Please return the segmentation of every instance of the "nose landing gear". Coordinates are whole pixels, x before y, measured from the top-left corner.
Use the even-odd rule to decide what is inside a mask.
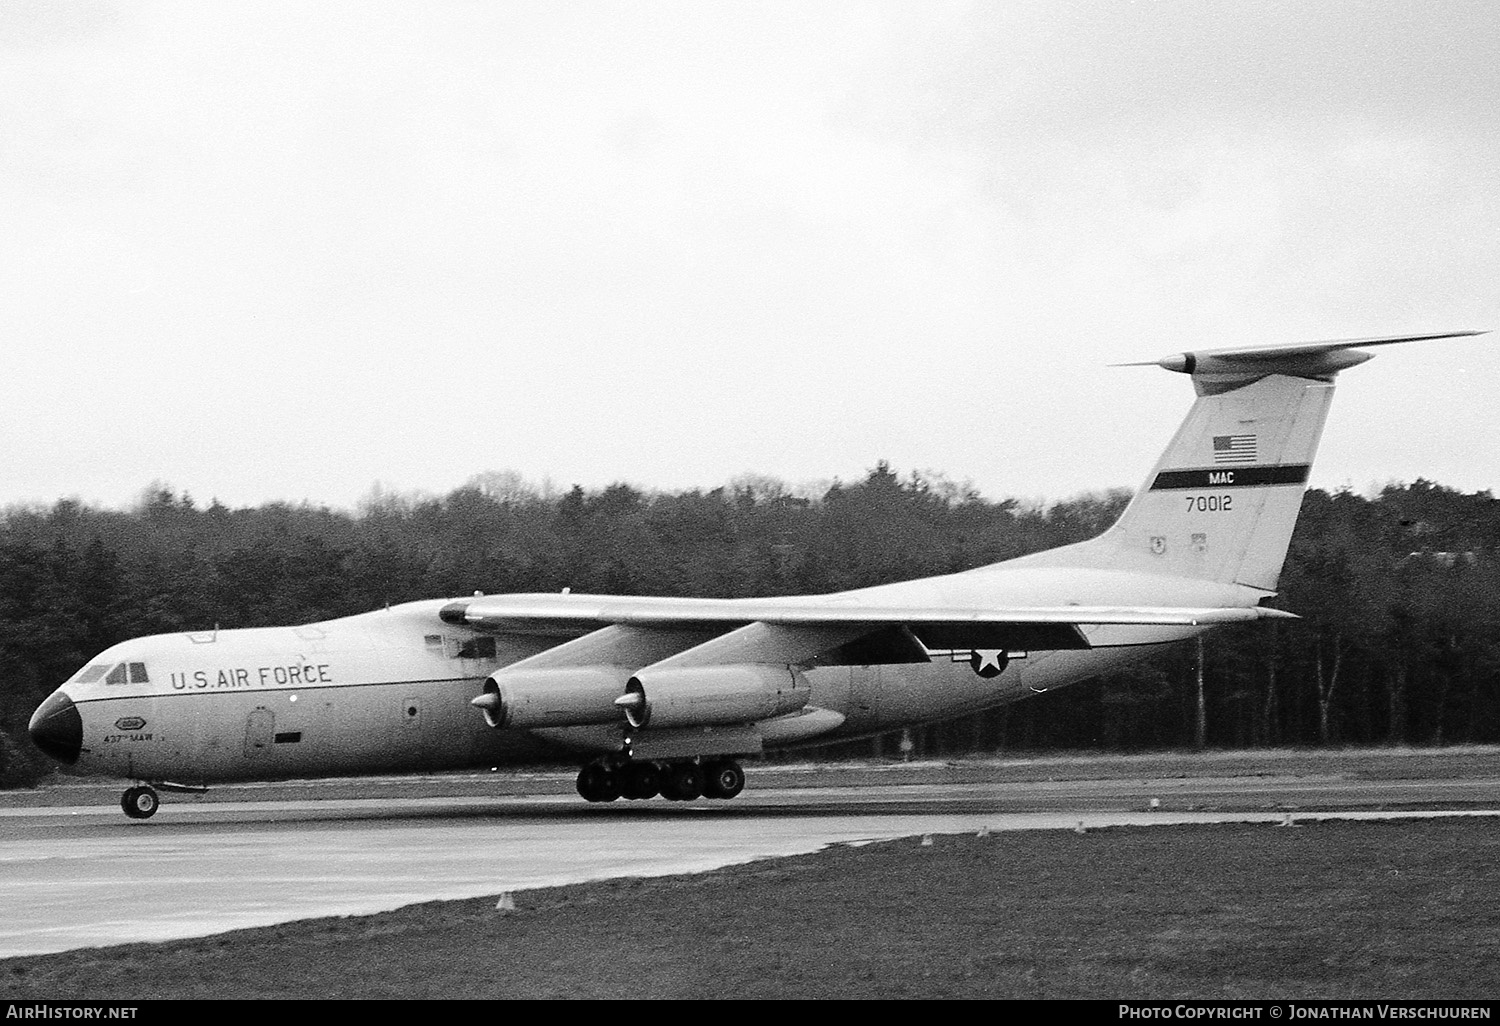
[[[147,819],[154,815],[159,806],[159,798],[155,789],[146,785],[129,787],[121,796],[121,806],[126,816],[135,819]]]

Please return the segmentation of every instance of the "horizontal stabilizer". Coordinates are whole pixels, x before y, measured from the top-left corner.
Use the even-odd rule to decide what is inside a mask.
[[[1336,340],[1288,345],[1202,350],[1174,354],[1157,360],[1119,364],[1114,366],[1159,366],[1168,370],[1192,375],[1199,394],[1215,394],[1245,385],[1271,374],[1329,380],[1340,371],[1370,359],[1370,354],[1359,351],[1365,348],[1411,342],[1474,336],[1488,333],[1480,329],[1439,333]]]

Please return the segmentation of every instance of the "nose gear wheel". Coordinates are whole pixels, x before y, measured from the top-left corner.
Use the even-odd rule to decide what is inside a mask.
[[[159,807],[159,797],[154,788],[145,785],[129,787],[121,796],[121,807],[125,814],[132,819],[147,819],[154,815]]]

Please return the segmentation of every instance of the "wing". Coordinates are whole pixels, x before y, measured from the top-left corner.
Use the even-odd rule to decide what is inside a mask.
[[[530,729],[559,743],[606,751],[611,745],[639,758],[675,758],[707,752],[758,751],[765,744],[794,742],[836,730],[844,714],[810,704],[811,684],[803,671],[812,666],[930,662],[932,649],[1033,650],[1089,648],[1085,626],[1190,627],[1292,615],[1260,607],[1164,608],[1089,606],[991,608],[880,606],[840,596],[823,600],[771,599],[711,600],[549,594],[484,596],[450,602],[439,612],[444,622],[482,631],[557,638],[558,644],[492,673],[474,703],[492,726]]]
[[[1081,649],[1090,647],[1082,628],[1091,625],[1206,626],[1293,615],[1265,607],[1143,607],[1070,605],[1053,607],[900,607],[753,599],[729,600],[534,594],[485,596],[453,601],[440,610],[443,621],[487,632],[579,637],[607,627],[633,628],[638,632],[671,632],[690,639],[720,638],[761,625],[763,634],[780,639],[781,648],[722,652],[710,661],[799,662],[868,637],[887,642],[893,654],[913,655],[911,643],[896,643],[894,639],[906,634],[923,648]],[[909,658],[859,660],[863,662],[914,661]]]

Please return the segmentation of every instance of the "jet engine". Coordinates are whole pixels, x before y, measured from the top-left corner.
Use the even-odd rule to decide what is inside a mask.
[[[800,671],[787,665],[740,664],[642,670],[625,684],[625,693],[614,701],[632,727],[672,727],[752,722],[794,712],[808,705],[811,685]]]
[[[614,702],[621,694],[630,670],[611,666],[557,668],[514,672],[503,670],[490,674],[484,685],[484,693],[471,702],[482,710],[489,726],[526,728],[571,726],[620,722],[621,710]]]

